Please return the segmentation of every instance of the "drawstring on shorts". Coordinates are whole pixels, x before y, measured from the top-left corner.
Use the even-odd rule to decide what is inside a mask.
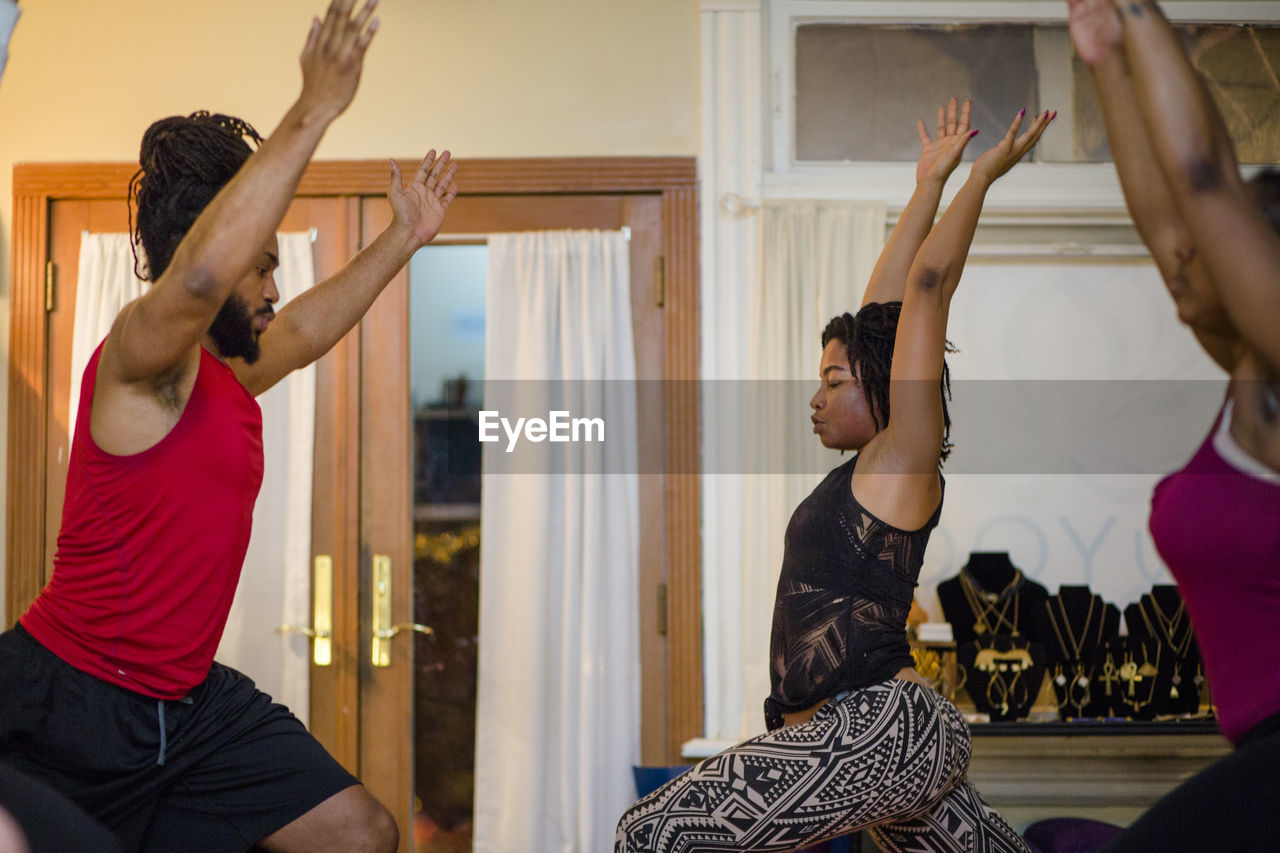
[[[165,762],[167,742],[167,734],[165,720],[165,700],[157,700],[159,732],[160,739],[159,752],[156,764],[162,766],[166,763]]]
[[[192,696],[188,694],[180,699],[176,700],[157,700],[157,714],[159,730],[159,750],[156,765],[164,766],[166,760],[167,744],[166,705],[172,701],[177,701],[186,705],[192,705],[194,701]]]

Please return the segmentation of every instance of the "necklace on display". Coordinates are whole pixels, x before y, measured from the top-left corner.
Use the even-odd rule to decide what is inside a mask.
[[[1082,661],[1071,661],[1072,670],[1069,683],[1065,677],[1066,687],[1066,703],[1075,707],[1075,716],[1081,716],[1084,708],[1092,701],[1090,677]]]
[[[1184,660],[1191,643],[1193,632],[1189,620],[1185,618],[1185,602],[1181,600],[1172,617],[1166,615],[1153,594],[1149,594],[1139,601],[1139,611],[1152,637],[1170,647],[1178,660]],[[1168,697],[1177,700],[1180,696],[1179,687],[1182,681],[1181,673],[1175,668]],[[1179,627],[1185,627],[1181,638],[1177,638]],[[1151,605],[1152,613],[1148,614],[1146,603]],[[1158,633],[1156,628],[1157,624],[1160,629]],[[1154,624],[1151,616],[1155,617]]]
[[[1145,646],[1141,647],[1143,652],[1143,662],[1139,667],[1132,650],[1126,650],[1124,661],[1119,670],[1120,678],[1128,684],[1128,698],[1125,702],[1135,714],[1154,700],[1161,653],[1161,646],[1157,643],[1155,663],[1151,662]],[[1149,680],[1149,687],[1146,691],[1145,698],[1140,700],[1137,694],[1137,685],[1145,680]]]
[[[998,704],[1001,717],[1009,715],[1011,704],[1015,709],[1022,706],[1025,702],[1027,691],[1026,684],[1022,684],[1022,696],[1020,700],[1015,693],[1015,688],[1021,684],[1022,668],[1012,667],[1007,669],[1003,668],[991,671],[986,693],[989,708],[995,710]],[[1005,671],[1012,672],[1012,677],[1007,683],[1004,679]]]
[[[975,619],[974,630],[976,635],[1008,633],[1017,637],[1020,633],[1017,626],[1019,615],[1019,598],[1015,593],[1022,580],[1022,573],[1015,568],[1013,579],[998,593],[988,592],[977,584],[966,567],[960,570],[960,583],[968,605]],[[1011,620],[1008,615],[1011,604],[1014,613]]]
[[[1056,597],[1058,608],[1062,615],[1061,627],[1053,611],[1052,602],[1046,602],[1046,609],[1050,618],[1050,622],[1063,654],[1064,659],[1073,660],[1083,660],[1083,649],[1097,600],[1097,595],[1091,596],[1088,609],[1078,639],[1070,624],[1070,620],[1061,596]],[[1101,623],[1106,619],[1101,619],[1099,623],[1099,642],[1101,638]]]
[[[1110,696],[1115,686],[1122,680],[1119,668],[1116,666],[1113,654],[1111,650],[1107,650],[1105,654],[1100,679],[1104,686],[1106,694]]]
[[[1152,637],[1167,644],[1179,658],[1184,658],[1189,649],[1193,634],[1192,626],[1186,616],[1185,601],[1181,601],[1171,617],[1166,614],[1153,594],[1148,594],[1139,601],[1138,609]]]
[[[1081,716],[1084,707],[1092,701],[1091,692],[1090,672],[1081,661],[1068,661],[1054,664],[1053,669],[1054,676],[1053,681],[1057,688],[1054,692],[1058,707],[1064,717]],[[1068,706],[1074,706],[1075,714],[1067,713]],[[1071,669],[1068,676],[1068,665]]]

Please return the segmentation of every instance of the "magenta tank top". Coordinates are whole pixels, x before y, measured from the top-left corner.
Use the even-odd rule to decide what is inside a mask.
[[[1280,713],[1280,485],[1241,471],[1221,457],[1213,441],[1223,416],[1221,411],[1212,431],[1185,467],[1161,480],[1153,492],[1150,528],[1158,551],[1178,584],[1196,633],[1223,735],[1234,743],[1267,717]]]

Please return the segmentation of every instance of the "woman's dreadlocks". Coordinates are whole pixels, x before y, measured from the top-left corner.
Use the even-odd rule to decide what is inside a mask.
[[[867,398],[877,430],[881,430],[888,424],[890,416],[890,377],[894,345],[902,303],[896,301],[883,303],[867,303],[855,316],[847,313],[834,317],[823,331],[821,341],[824,348],[830,340],[839,340],[844,346],[851,369],[858,372],[863,390]],[[947,404],[950,398],[949,369],[945,361],[940,386],[945,431],[939,458],[945,462],[953,448],[949,438],[951,422]],[[946,351],[955,352],[955,348],[947,342]]]

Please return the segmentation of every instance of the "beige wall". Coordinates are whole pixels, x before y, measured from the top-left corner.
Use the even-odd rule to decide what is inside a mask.
[[[383,0],[379,12],[383,24],[370,49],[359,94],[324,140],[316,156],[329,159],[412,157],[431,147],[450,147],[457,157],[620,155],[695,155],[698,148],[699,44],[697,0]],[[36,161],[133,161],[144,128],[157,117],[207,108],[244,117],[267,134],[296,95],[301,81],[297,61],[311,15],[323,13],[325,0],[19,0],[23,13],[10,46],[10,58],[0,90],[0,382],[0,435],[7,426],[8,305],[13,164]]]

